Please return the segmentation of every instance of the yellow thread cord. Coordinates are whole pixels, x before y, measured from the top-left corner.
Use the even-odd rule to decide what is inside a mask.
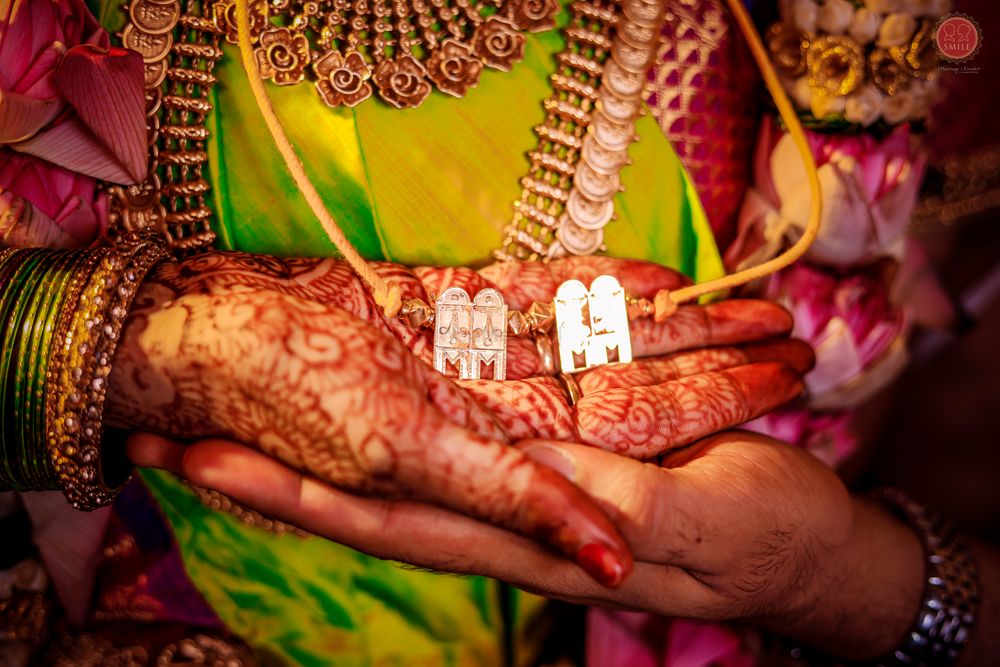
[[[323,203],[320,196],[306,174],[305,170],[272,107],[259,72],[250,36],[249,9],[249,0],[236,0],[238,42],[243,66],[246,72],[257,105],[278,148],[294,180],[331,241],[370,289],[376,302],[383,310],[387,317],[394,317],[401,308],[401,292],[398,285],[390,285],[373,271],[345,236]]]
[[[805,166],[811,194],[811,207],[807,224],[800,239],[782,254],[757,266],[713,280],[669,292],[664,291],[656,296],[656,320],[661,320],[672,314],[678,304],[693,300],[708,294],[736,287],[784,269],[799,259],[809,248],[818,234],[822,215],[821,187],[815,161],[803,127],[782,85],[758,33],[744,5],[742,0],[726,0],[748,44],[762,74],[765,83],[791,136]]]

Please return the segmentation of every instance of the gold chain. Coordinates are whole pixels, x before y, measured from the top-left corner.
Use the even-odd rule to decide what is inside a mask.
[[[171,248],[180,252],[190,252],[210,247],[216,239],[210,225],[212,214],[206,202],[209,186],[204,172],[208,158],[206,148],[208,133],[205,122],[211,109],[210,94],[216,80],[212,70],[222,56],[220,45],[221,35],[209,17],[208,8],[195,0],[188,0],[183,10],[179,0],[135,0],[127,7],[128,21],[120,37],[124,45],[140,53],[145,63],[146,108],[150,166],[149,175],[144,182],[129,187],[109,186],[111,198],[110,228],[133,232],[154,228],[163,234]]]
[[[635,123],[645,111],[646,74],[655,59],[664,10],[662,2],[594,0],[572,4],[573,19],[565,32],[567,47],[557,58],[559,70],[551,76],[552,94],[545,102],[546,122],[534,128],[539,144],[529,155],[532,167],[521,181],[522,191],[501,248],[495,254],[499,260],[547,260],[568,254],[592,255],[603,247],[604,227],[614,216],[614,196],[621,190],[620,171],[628,162],[628,147],[636,140]]]

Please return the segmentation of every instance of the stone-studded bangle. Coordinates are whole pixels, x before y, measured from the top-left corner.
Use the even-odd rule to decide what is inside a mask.
[[[112,360],[127,313],[143,278],[154,265],[168,257],[162,243],[146,239],[136,239],[95,251],[96,261],[91,271],[78,273],[70,289],[71,294],[61,311],[55,327],[52,352],[46,377],[45,403],[45,437],[49,462],[69,502],[77,509],[91,510],[111,502],[117,491],[130,475],[131,467],[123,456],[102,455],[102,445],[105,441],[102,418]]]
[[[893,509],[920,533],[926,557],[924,598],[914,623],[896,649],[879,663],[886,665],[951,665],[955,663],[968,642],[975,622],[979,599],[979,581],[976,563],[950,521],[916,503],[900,490],[884,488],[872,496]]]

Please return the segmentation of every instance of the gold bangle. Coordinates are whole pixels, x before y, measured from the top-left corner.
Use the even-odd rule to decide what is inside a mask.
[[[168,256],[161,243],[141,239],[123,242],[112,248],[99,249],[93,270],[81,273],[74,288],[73,298],[67,300],[55,333],[55,347],[46,384],[46,435],[49,456],[64,493],[72,506],[82,510],[91,510],[110,503],[131,474],[127,465],[119,469],[110,466],[109,457],[100,456],[104,434],[102,418],[112,360],[129,307],[144,277],[152,267]]]

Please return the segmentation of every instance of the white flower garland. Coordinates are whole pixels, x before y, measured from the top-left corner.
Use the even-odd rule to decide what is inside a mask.
[[[801,32],[809,44],[818,37],[829,36],[851,40],[869,57],[874,50],[904,49],[915,39],[923,23],[941,18],[952,10],[952,0],[780,0],[780,13],[783,23]],[[865,80],[846,95],[838,95],[817,86],[808,71],[783,78],[786,90],[800,108],[808,111],[819,120],[841,120],[867,127],[881,120],[893,124],[925,118],[939,93],[935,72],[906,80],[898,90],[892,88],[890,93],[876,85],[868,71],[871,66],[866,62]]]

